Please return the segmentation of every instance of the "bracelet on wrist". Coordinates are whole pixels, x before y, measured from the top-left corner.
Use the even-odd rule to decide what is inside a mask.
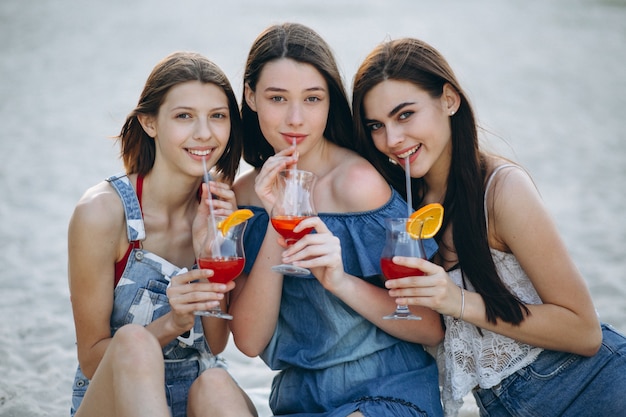
[[[461,309],[460,314],[458,318],[459,320],[463,320],[464,311],[465,307],[465,292],[463,288],[461,288]]]

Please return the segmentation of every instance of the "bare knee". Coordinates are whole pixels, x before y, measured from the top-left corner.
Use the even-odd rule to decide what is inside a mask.
[[[204,393],[208,391],[217,392],[221,390],[225,390],[229,391],[236,386],[236,385],[230,374],[224,368],[211,368],[206,370],[196,379],[192,385],[191,390]]]
[[[203,372],[192,385],[189,392],[188,405],[188,415],[192,417],[207,415],[207,410],[210,410],[210,415],[215,416],[257,416],[257,412],[251,400],[237,384],[228,372],[222,368],[210,368]]]
[[[128,324],[117,330],[108,348],[115,359],[114,362],[123,367],[127,366],[131,369],[141,369],[144,367],[154,367],[156,363],[162,362],[162,350],[155,336],[143,327],[135,324]]]

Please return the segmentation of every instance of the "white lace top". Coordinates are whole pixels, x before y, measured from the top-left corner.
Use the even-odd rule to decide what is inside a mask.
[[[439,347],[437,353],[437,361],[440,371],[440,381],[442,385],[442,399],[446,416],[456,416],[463,403],[463,399],[474,387],[491,388],[507,377],[534,361],[543,349],[518,342],[508,337],[482,329],[482,337],[474,325],[448,316],[444,316],[446,329],[444,341]],[[510,291],[526,304],[542,304],[541,300],[528,277],[513,254],[490,249],[499,276]],[[457,285],[462,286],[462,273],[460,268],[449,272],[450,277]],[[509,164],[496,167],[488,180],[485,195],[489,189],[492,180],[497,172],[503,168],[517,166]],[[475,291],[468,281],[466,290]],[[485,215],[487,218],[487,205],[485,196]]]

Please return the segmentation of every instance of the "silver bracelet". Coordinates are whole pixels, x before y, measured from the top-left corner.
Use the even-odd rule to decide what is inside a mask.
[[[464,311],[465,307],[465,293],[463,288],[461,288],[462,302],[461,306],[461,310],[459,318],[458,318],[459,320],[463,320]]]

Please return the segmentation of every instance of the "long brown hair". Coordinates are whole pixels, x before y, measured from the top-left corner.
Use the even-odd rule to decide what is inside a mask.
[[[155,142],[143,129],[137,118],[139,114],[156,116],[170,89],[179,84],[190,81],[197,81],[214,84],[223,90],[228,100],[231,125],[228,143],[215,168],[220,177],[231,184],[234,179],[240,162],[242,150],[242,128],[238,104],[231,86],[226,76],[220,68],[201,54],[190,52],[176,52],[167,56],[154,67],[146,82],[136,107],[127,117],[118,139],[121,145],[121,155],[127,174],[135,173],[144,176],[152,169],[155,158]]]
[[[358,70],[354,79],[352,108],[354,113],[354,126],[358,151],[367,158],[400,193],[406,197],[403,168],[393,164],[384,154],[377,150],[365,123],[364,97],[371,89],[384,80],[409,81],[435,98],[440,98],[445,84],[450,84],[460,95],[460,105],[456,113],[451,117],[452,155],[446,194],[444,200],[445,217],[444,224],[436,238],[440,240],[441,235],[448,225],[452,225],[454,246],[457,253],[464,280],[468,279],[485,301],[487,319],[494,324],[498,318],[518,325],[529,312],[526,306],[508,290],[498,275],[489,248],[485,214],[483,208],[486,172],[485,154],[480,152],[478,140],[477,126],[471,105],[448,63],[439,52],[425,42],[408,37],[383,43],[374,49],[366,58]],[[421,206],[425,191],[425,181],[421,178],[412,178],[413,206]]]
[[[247,84],[254,92],[257,82],[266,63],[283,58],[288,58],[301,63],[309,64],[316,68],[323,77],[328,85],[330,100],[330,107],[324,135],[326,139],[343,147],[354,149],[350,104],[340,74],[330,46],[315,31],[303,25],[296,23],[285,23],[268,27],[256,38],[250,50],[247,60],[244,75],[244,88]],[[244,143],[243,156],[245,161],[252,166],[257,168],[262,166],[267,159],[274,154],[274,150],[264,137],[259,126],[258,115],[246,104],[245,95],[242,99],[241,111],[244,133]]]

